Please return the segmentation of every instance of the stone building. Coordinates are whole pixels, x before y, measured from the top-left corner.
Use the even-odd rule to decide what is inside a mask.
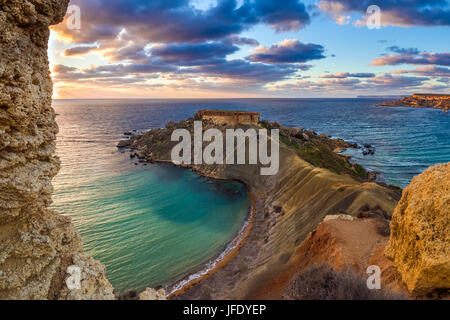
[[[213,110],[199,110],[195,115],[195,120],[209,120],[213,122],[218,125],[230,125],[234,126],[241,125],[258,125],[260,118],[260,113],[256,112],[233,111]]]

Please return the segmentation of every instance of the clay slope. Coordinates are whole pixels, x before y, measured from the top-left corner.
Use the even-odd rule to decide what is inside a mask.
[[[344,288],[348,284],[353,291],[357,288],[356,284],[361,283],[360,288],[353,294],[342,293],[341,297],[333,297],[333,291],[329,287],[330,292],[325,291],[320,295],[309,296],[310,299],[330,298],[335,299],[404,299],[408,297],[406,288],[402,286],[400,276],[390,261],[384,257],[383,251],[389,238],[385,231],[389,229],[387,221],[380,217],[375,215],[370,218],[356,218],[346,215],[339,215],[335,216],[327,216],[314,231],[310,233],[297,249],[284,270],[267,282],[252,298],[265,299],[295,298],[295,292],[307,285],[318,286],[323,285],[325,290],[327,285],[327,274],[315,274],[319,283],[310,283],[308,279],[303,279],[302,283],[296,283],[296,279],[316,268],[322,269],[318,266],[325,266],[337,274],[341,274],[343,278],[336,289]],[[366,288],[367,268],[374,265],[380,267],[381,273],[381,291],[373,291]],[[314,290],[321,290],[318,288],[310,288]],[[349,275],[353,278],[348,280]]]
[[[83,253],[81,240],[74,230],[70,219],[48,209],[51,199],[52,188],[51,180],[59,170],[59,161],[55,156],[55,136],[58,130],[54,111],[51,107],[52,87],[47,56],[47,44],[49,36],[49,25],[61,22],[67,9],[68,0],[9,0],[0,2],[0,299],[102,299],[113,298],[111,284],[106,280],[104,266]],[[69,265],[79,266],[82,273],[81,289],[77,290],[68,290],[64,280],[69,276],[66,272]]]

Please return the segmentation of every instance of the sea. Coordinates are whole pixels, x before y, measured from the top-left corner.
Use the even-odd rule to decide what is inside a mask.
[[[251,201],[244,185],[234,181],[216,181],[198,176],[190,171],[165,164],[142,164],[130,158],[129,153],[115,148],[125,131],[141,132],[154,128],[164,127],[169,120],[178,121],[191,117],[200,109],[259,111],[264,119],[278,122],[286,126],[299,127],[362,145],[369,144],[375,148],[375,154],[364,156],[361,149],[350,149],[344,152],[368,170],[376,172],[380,181],[403,187],[429,166],[450,161],[450,115],[435,109],[420,109],[404,107],[387,107],[377,106],[384,100],[375,98],[331,99],[267,99],[183,100],[179,99],[125,100],[53,100],[53,106],[56,112],[59,131],[57,138],[57,154],[63,163],[60,172],[54,179],[53,209],[72,218],[75,227],[83,239],[85,250],[106,265],[107,276],[118,294],[131,290],[141,291],[148,287],[167,287],[214,264],[219,255],[229,249],[232,241],[244,226]]]

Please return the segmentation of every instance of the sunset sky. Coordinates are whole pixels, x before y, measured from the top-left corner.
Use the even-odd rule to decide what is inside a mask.
[[[69,14],[61,25],[52,27],[49,54],[52,74],[55,84],[54,98],[219,98],[242,97],[353,97],[357,95],[370,95],[407,94],[417,92],[449,93],[450,57],[450,6],[447,0],[422,1],[402,0],[373,1],[359,0],[217,0],[72,0],[70,5],[78,5],[81,10],[81,30],[70,30],[67,26]],[[369,29],[365,23],[367,7],[377,4],[381,10],[381,29]]]

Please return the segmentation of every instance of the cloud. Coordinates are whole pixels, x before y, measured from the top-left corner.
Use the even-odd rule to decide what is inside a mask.
[[[225,61],[218,64],[199,66],[195,71],[200,73],[204,73],[208,75],[213,75],[221,77],[236,79],[242,79],[253,82],[264,83],[282,80],[295,73],[297,69],[294,65],[280,64],[272,64],[254,63],[241,59],[234,59],[236,60]]]
[[[310,60],[322,58],[323,47],[319,45],[296,43],[296,48],[284,47],[278,60],[275,57],[252,61],[244,59],[229,60],[229,56],[240,50],[240,46],[260,46],[257,40],[239,35],[257,24],[266,24],[277,32],[297,31],[311,21],[304,4],[299,0],[286,0],[281,4],[276,0],[221,0],[205,9],[200,9],[190,0],[72,0],[71,4],[80,6],[82,14],[82,29],[78,32],[67,30],[65,22],[52,28],[60,39],[66,40],[76,46],[64,51],[64,56],[82,56],[96,51],[108,64],[85,69],[60,69],[55,76],[55,81],[105,81],[112,78],[117,83],[121,77],[125,83],[131,83],[133,78],[140,80],[158,75],[162,78],[183,75],[184,79],[176,79],[177,83],[184,82],[190,77],[203,77],[204,81],[235,81],[257,84],[286,79],[300,70],[307,71],[313,66],[303,63]],[[275,47],[268,49],[277,51]],[[293,55],[289,57],[289,49]]]
[[[433,66],[428,66],[424,67],[419,67],[415,69],[409,70],[395,70],[390,73],[394,74],[413,74],[418,76],[439,77],[450,77],[450,68],[439,67]]]
[[[418,48],[401,48],[397,46],[390,46],[392,47],[388,47],[387,50],[400,54],[404,54],[415,55],[419,54],[420,52]]]
[[[308,8],[299,0],[218,0],[206,9],[200,9],[189,0],[72,0],[72,4],[80,5],[82,12],[82,30],[78,32],[68,31],[64,24],[54,27],[60,37],[71,41],[72,47],[62,53],[68,57],[86,55],[94,52],[102,58],[105,64],[86,68],[57,65],[53,67],[54,79],[62,85],[81,84],[87,88],[92,84],[105,87],[160,88],[164,87],[223,90],[231,89],[237,92],[250,87],[254,93],[260,89],[287,86],[306,89],[327,91],[378,90],[429,87],[434,83],[425,83],[432,78],[443,86],[448,75],[448,69],[436,66],[449,66],[449,53],[422,52],[416,48],[388,47],[389,52],[373,61],[371,65],[395,65],[404,63],[423,66],[411,71],[399,70],[380,76],[366,72],[355,73],[343,72],[307,79],[299,74],[312,68],[311,61],[325,59],[325,47],[319,44],[302,42],[295,39],[287,40],[268,46],[261,46],[257,40],[243,36],[243,32],[259,24],[267,25],[277,32],[297,31],[309,23],[312,10],[317,15],[319,8],[326,12],[326,8],[331,8],[339,15],[342,23],[346,23],[351,12],[361,12],[352,7],[361,7],[357,1],[341,1],[321,0],[322,7],[312,6]],[[381,8],[388,18],[392,18],[394,1],[387,1],[388,5]],[[254,47],[246,58],[235,58],[243,46]],[[407,8],[406,13],[410,14],[413,1],[398,0],[396,5],[404,4]],[[426,8],[432,11],[444,8],[438,5],[443,0],[438,0]]]
[[[284,0],[281,2],[278,0],[259,0],[253,1],[255,16],[260,18],[260,21],[270,26],[279,32],[288,31],[296,31],[303,27],[310,22],[310,18],[303,3],[297,0]]]
[[[155,79],[159,78],[169,80],[174,80],[178,82],[201,77],[207,82],[210,80],[228,82],[232,81],[236,83],[259,84],[264,84],[270,82],[283,80],[296,73],[298,69],[296,65],[283,64],[279,65],[274,64],[270,65],[261,63],[252,63],[246,60],[240,59],[226,60],[214,61],[214,63],[206,63],[186,68],[178,68],[171,64],[167,64],[162,60],[157,60],[144,64],[113,64],[98,66],[93,66],[89,68],[78,68],[56,64],[53,68],[53,77],[56,82],[60,81],[69,82],[83,82],[87,81],[99,83],[108,83],[112,78],[117,83],[121,78],[126,83],[132,83],[134,78],[144,82],[147,79]]]
[[[176,67],[169,65],[154,63],[153,64],[149,62],[148,64],[114,64],[98,66],[92,66],[89,68],[78,68],[59,64],[54,66],[52,70],[55,75],[53,78],[57,81],[80,81],[90,79],[101,79],[104,81],[109,78],[114,78],[116,79],[121,78],[126,79],[132,77],[142,77],[142,79],[149,78],[151,74],[165,73],[170,72],[177,72],[178,70]]]
[[[275,63],[302,63],[313,60],[325,58],[324,54],[324,47],[317,44],[307,43],[309,44],[303,43],[298,40],[284,40],[278,44],[274,44],[269,48],[262,46],[256,48],[255,52],[248,57],[249,60],[254,62]]]
[[[102,48],[104,49],[103,56],[109,59],[110,62],[128,62],[126,61],[138,63],[139,62],[144,64],[149,61],[149,56],[145,49],[143,45],[131,43],[130,45],[122,47],[116,48],[114,46],[108,47],[110,46],[103,46]]]
[[[365,16],[367,8],[371,5],[378,5],[381,9],[381,20],[383,25],[390,25],[407,27],[408,26],[450,26],[450,12],[448,0],[436,0],[432,1],[414,0],[324,0],[320,0],[317,5],[322,11],[332,16],[338,23],[342,21],[343,17],[347,14],[352,14],[356,13]],[[358,23],[364,23],[364,19]]]
[[[77,71],[78,69],[74,67],[71,67],[60,64],[58,64],[53,66],[52,71],[55,73],[68,73]]]
[[[295,92],[300,90],[303,91],[311,91],[321,93],[325,91],[328,92],[352,92],[356,91],[367,92],[372,92],[376,93],[389,91],[394,92],[397,90],[407,90],[419,88],[430,88],[430,85],[425,83],[430,78],[422,77],[393,76],[389,74],[385,74],[377,77],[365,78],[361,79],[357,78],[341,78],[325,79],[316,81],[306,80],[280,82],[266,85],[266,88],[272,91],[282,91],[286,90]]]
[[[401,64],[424,65],[433,65],[450,66],[450,52],[437,53],[431,52],[421,52],[415,48],[410,48],[406,49],[397,47],[389,47],[388,50],[398,53],[399,54],[386,54],[379,58],[374,59],[371,63],[371,65],[376,66],[397,65]]]
[[[302,80],[291,82],[284,82],[272,84],[266,86],[269,90],[274,91],[283,91],[287,90],[296,92],[297,91],[312,91],[321,92],[325,91],[330,92],[335,92],[351,90],[352,91],[357,90],[365,88],[364,87],[359,79],[329,79],[316,81],[306,80],[302,79]]]
[[[231,44],[226,44],[222,42],[209,42],[205,43],[189,43],[161,44],[153,45],[151,48],[151,55],[162,60],[165,63],[188,66],[191,65],[196,65],[216,63],[224,60],[226,56],[234,53],[239,50],[239,47]]]
[[[219,0],[216,5],[205,10],[201,10],[194,7],[189,0],[132,0],[74,0],[70,3],[80,6],[83,19],[82,32],[74,33],[65,29],[65,24],[53,28],[64,37],[70,38],[72,42],[81,43],[87,43],[114,39],[124,29],[137,38],[144,39],[149,42],[161,42],[165,43],[176,42],[202,42],[222,39],[228,36],[236,35],[253,26],[261,23],[269,25],[277,31],[296,31],[303,27],[310,22],[310,18],[303,3],[298,0],[286,0],[281,4],[276,0],[245,0],[239,5],[237,0]]]
[[[368,80],[369,83],[378,88],[394,89],[398,89],[412,87],[417,87],[422,85],[424,81],[430,80],[428,77],[418,77],[398,76],[394,76],[389,74],[385,74],[385,75],[374,78]]]
[[[236,35],[232,35],[224,39],[224,43],[225,42],[238,45],[244,45],[255,46],[259,46],[259,42],[257,40],[245,37],[240,37]]]
[[[64,50],[63,55],[67,57],[72,56],[74,56],[85,55],[97,50],[98,48],[99,47],[87,46],[78,46],[68,49]]]
[[[301,71],[306,71],[310,70],[313,66],[314,65],[308,64],[297,64],[298,69],[303,70]]]
[[[347,78],[371,78],[375,77],[375,74],[373,73],[355,73],[341,72],[339,73],[322,75],[320,78],[338,78],[342,79]]]

